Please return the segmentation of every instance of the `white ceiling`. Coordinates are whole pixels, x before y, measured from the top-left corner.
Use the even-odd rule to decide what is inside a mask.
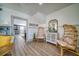
[[[16,10],[30,15],[31,16],[39,12],[40,13],[47,15],[51,13],[66,7],[71,5],[73,3],[44,3],[41,5],[40,5],[37,3],[3,3],[1,4],[0,5],[2,6]]]

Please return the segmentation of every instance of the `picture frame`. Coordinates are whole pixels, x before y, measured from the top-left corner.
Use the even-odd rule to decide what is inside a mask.
[[[57,19],[53,19],[49,21],[48,24],[48,31],[51,32],[57,32],[58,30],[58,20]]]

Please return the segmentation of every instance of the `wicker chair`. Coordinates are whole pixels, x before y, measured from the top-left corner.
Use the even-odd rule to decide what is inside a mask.
[[[37,38],[36,36],[37,41],[45,41],[45,34],[44,27],[38,27]]]
[[[77,42],[77,31],[75,26],[71,25],[65,25],[67,24],[63,25],[64,29],[64,35],[62,39],[58,40],[57,41],[61,48],[61,56],[65,54],[62,53],[64,53],[64,49],[68,51],[72,52],[78,55],[79,55],[79,53],[76,52]]]

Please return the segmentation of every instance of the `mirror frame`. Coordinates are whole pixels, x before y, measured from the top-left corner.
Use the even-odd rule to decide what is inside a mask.
[[[57,19],[53,19],[49,21],[48,24],[48,31],[51,32],[58,32],[58,20]]]

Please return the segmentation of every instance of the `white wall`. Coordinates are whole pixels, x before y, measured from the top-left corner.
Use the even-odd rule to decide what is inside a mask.
[[[46,20],[46,16],[48,16],[42,13],[38,12],[32,16],[31,19],[32,20],[37,23],[40,24],[45,24]]]
[[[11,17],[12,15],[26,19],[28,19],[29,21],[30,17],[30,16],[26,14],[20,12],[10,9],[3,7],[2,14],[2,19],[4,23],[4,24],[11,25]],[[3,23],[2,22],[2,24],[3,24]]]
[[[1,19],[2,12],[0,10],[0,24],[2,20]]]
[[[36,13],[35,15],[31,16],[30,16],[27,14],[16,11],[15,10],[3,7],[2,6],[3,10],[3,11],[0,12],[1,17],[0,21],[0,25],[4,25],[11,26],[11,17],[12,15],[15,16],[29,20],[28,21],[28,36],[27,34],[28,39],[26,40],[31,41],[32,41],[33,35],[33,33],[37,32],[37,28],[32,28],[34,29],[30,28],[29,27],[29,23],[40,24],[46,23],[45,22],[46,16],[41,13]],[[1,15],[1,13],[2,13],[2,14]],[[19,22],[18,21],[18,23],[19,23]]]
[[[45,21],[46,16],[45,16],[41,13],[36,13],[35,15],[31,16],[30,16],[27,14],[19,12],[9,8],[3,7],[2,6],[3,10],[1,11],[0,12],[0,25],[4,26],[2,25],[6,26],[4,25],[11,26],[11,17],[12,15],[15,16],[29,20],[28,21],[28,36],[27,34],[28,39],[26,40],[31,41],[32,41],[33,35],[33,33],[37,32],[37,28],[31,28],[29,27],[29,23],[40,24],[40,23],[43,24],[43,21],[45,23],[44,19]],[[20,23],[19,21],[18,23]]]
[[[62,28],[63,24],[74,24],[74,25],[78,24],[79,26],[79,4],[72,4],[72,5],[60,10],[55,12],[48,15],[47,18],[48,21],[47,22],[52,19],[57,19],[58,21],[58,31],[60,35],[61,38],[64,32],[63,27]]]
[[[14,19],[14,24],[26,26],[27,25],[25,20],[19,19]]]
[[[30,22],[34,24],[38,24],[40,26],[46,26],[43,24],[46,24],[46,15],[43,14],[39,12],[38,12],[32,16],[31,17],[31,21]],[[28,29],[29,33],[28,32],[29,36],[28,36],[30,41],[32,41],[34,32],[37,36],[38,27],[29,27],[29,31]]]
[[[4,25],[11,26],[11,17],[12,15],[15,16],[28,20],[28,24],[30,21],[30,16],[27,14],[16,11],[8,8],[2,7],[4,9],[2,10],[0,15],[1,15],[0,23],[0,27],[1,25],[4,26],[2,25],[6,26]],[[28,34],[27,38],[29,36]]]

